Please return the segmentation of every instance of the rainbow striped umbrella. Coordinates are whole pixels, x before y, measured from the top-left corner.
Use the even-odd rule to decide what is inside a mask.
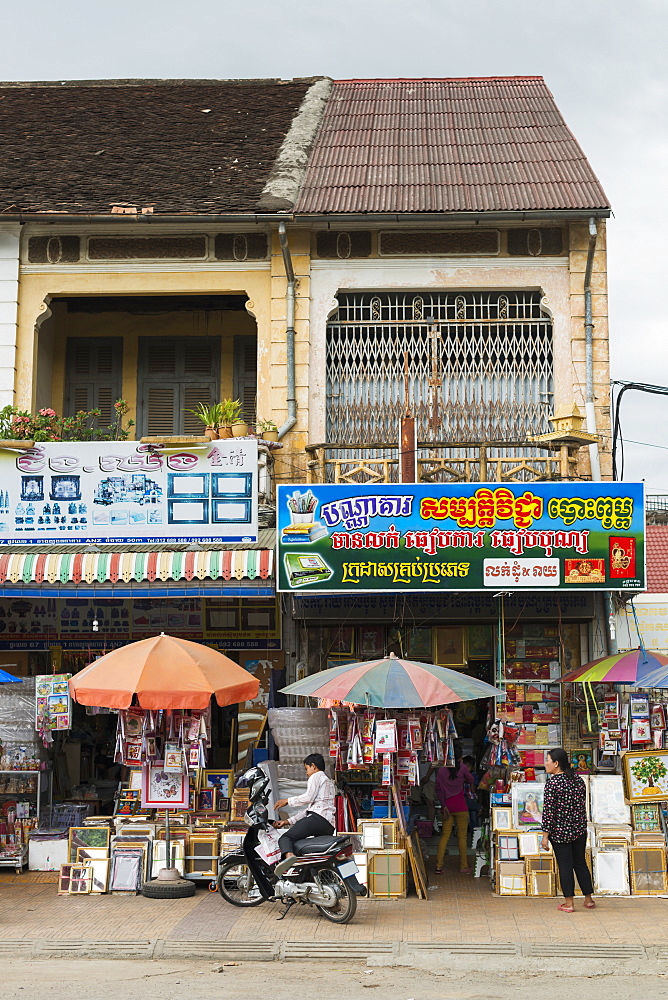
[[[283,693],[385,708],[423,708],[502,695],[501,691],[487,683],[460,672],[435,665],[401,659],[392,654],[381,659],[345,664],[309,676],[282,689]]]
[[[594,660],[570,671],[560,678],[562,683],[576,682],[587,683],[617,683],[632,684],[638,687],[668,687],[668,656],[655,651],[640,648],[629,651],[621,652]]]

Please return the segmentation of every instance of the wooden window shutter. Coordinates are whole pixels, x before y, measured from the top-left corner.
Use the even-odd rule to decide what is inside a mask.
[[[236,336],[234,340],[234,398],[240,400],[244,420],[251,425],[255,424],[257,416],[257,338],[253,336]]]
[[[202,425],[195,415],[185,411],[196,408],[199,401],[209,405],[219,400],[220,372],[220,339],[196,337],[170,338],[147,337],[139,339],[138,406],[138,437],[180,434],[199,435],[203,433]]]
[[[101,426],[107,426],[113,422],[115,416],[113,405],[122,396],[122,338],[68,338],[66,353],[66,376],[65,415],[71,416],[82,410],[100,409],[101,415],[97,423]]]

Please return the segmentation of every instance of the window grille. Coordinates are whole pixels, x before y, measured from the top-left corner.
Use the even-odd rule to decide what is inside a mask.
[[[418,420],[418,439],[451,442],[522,441],[528,436],[549,431],[548,415],[552,412],[553,380],[552,323],[541,310],[539,292],[423,292],[404,293],[339,293],[339,308],[327,326],[327,440],[335,444],[397,442],[401,417],[408,409]]]

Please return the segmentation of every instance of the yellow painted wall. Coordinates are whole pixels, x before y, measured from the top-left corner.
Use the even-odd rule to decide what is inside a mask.
[[[67,337],[123,337],[123,351],[122,395],[130,406],[129,418],[136,420],[137,390],[138,341],[140,337],[165,337],[208,336],[221,338],[221,371],[220,398],[231,398],[233,393],[233,362],[234,336],[256,334],[256,322],[244,311],[179,311],[154,314],[109,313],[68,313],[64,302],[61,308],[54,308],[54,331],[55,347],[53,363],[52,394],[50,404],[58,413],[63,412],[66,392],[65,349]]]
[[[218,271],[121,273],[81,273],[71,268],[23,274],[20,283],[17,347],[16,404],[21,409],[33,409],[38,381],[38,338],[35,334],[36,326],[44,315],[53,332],[54,342],[51,406],[62,413],[65,378],[65,345],[67,336],[124,336],[123,394],[132,408],[129,417],[135,420],[136,396],[137,342],[139,336],[210,335],[222,336],[221,397],[232,396],[232,355],[234,335],[257,334],[259,340],[268,340],[270,327],[271,279],[268,270],[222,272]],[[243,294],[249,296],[248,312],[194,313],[179,312],[151,315],[66,313],[62,304],[56,301],[51,315],[50,301],[69,296],[147,295],[206,295]],[[258,414],[267,417],[272,416],[271,379],[265,378],[262,386],[258,385]]]

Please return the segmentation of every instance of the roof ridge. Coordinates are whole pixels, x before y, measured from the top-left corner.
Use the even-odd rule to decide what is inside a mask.
[[[105,87],[174,86],[185,86],[198,85],[207,86],[224,84],[231,85],[244,85],[248,84],[269,85],[274,84],[279,85],[313,83],[325,78],[321,76],[311,76],[309,77],[284,79],[280,78],[156,78],[134,78],[75,80],[27,81],[0,81],[0,88],[10,88],[25,89],[42,87],[60,89],[64,88]]]
[[[334,84],[345,83],[406,83],[429,82],[439,83],[452,82],[492,82],[501,80],[504,81],[523,81],[532,80],[544,82],[544,77],[539,75],[521,76],[509,76],[473,77],[441,78],[436,77],[424,78],[360,78],[334,79]]]

